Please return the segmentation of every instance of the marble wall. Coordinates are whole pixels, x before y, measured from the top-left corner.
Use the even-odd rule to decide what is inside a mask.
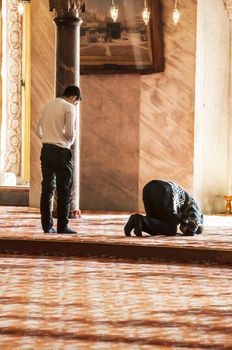
[[[196,109],[195,122],[195,167],[194,186],[196,196],[200,202],[205,213],[219,213],[225,211],[225,204],[224,195],[231,195],[231,173],[232,169],[231,138],[232,123],[230,107],[231,106],[230,99],[230,73],[231,58],[230,49],[230,23],[229,18],[222,0],[206,0],[202,1],[198,1],[197,15],[197,40],[196,63]]]
[[[53,23],[53,14],[48,11],[48,1],[44,0],[35,0],[31,2],[31,134],[30,165],[30,185],[29,200],[30,206],[37,207],[39,206],[39,202],[41,186],[40,161],[40,142],[35,134],[35,130],[41,108],[54,97],[55,93],[55,27]]]
[[[81,148],[80,155],[81,159],[80,170],[80,208],[86,209],[105,210],[128,210],[132,211],[137,209],[138,199],[139,157],[139,135],[140,113],[140,84],[141,78],[137,75],[90,75],[92,76],[82,76],[81,83],[84,98],[81,108]]]
[[[165,70],[163,73],[146,76],[141,77],[141,91],[140,130],[139,199],[139,208],[142,209],[141,196],[142,189],[145,184],[152,179],[163,179],[175,181],[192,193],[193,187],[194,132],[195,66],[196,34],[196,0],[184,1],[178,1],[178,6],[181,11],[181,17],[178,25],[174,27],[171,17],[173,6],[173,1],[163,1],[163,21],[165,56]]]
[[[84,96],[81,108],[81,166],[80,205],[81,209],[105,210],[142,210],[141,191],[144,184],[148,181],[155,178],[169,179],[179,183],[191,192],[193,187],[194,131],[195,44],[196,40],[196,0],[179,0],[179,6],[181,10],[181,23],[176,27],[172,24],[171,13],[173,6],[173,1],[162,1],[164,30],[165,60],[165,69],[164,73],[143,76],[135,75],[90,75],[81,77],[81,86]],[[47,1],[33,0],[32,5],[32,114],[31,179],[30,204],[37,207],[40,189],[39,144],[34,134],[34,129],[39,112],[43,105],[53,97],[54,83],[54,27],[52,21],[53,15],[48,12]]]

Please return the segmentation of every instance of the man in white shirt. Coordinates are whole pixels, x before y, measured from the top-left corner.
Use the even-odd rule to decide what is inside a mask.
[[[74,234],[77,232],[72,230],[68,227],[68,219],[70,208],[72,183],[73,179],[73,168],[71,160],[72,156],[70,148],[74,141],[76,136],[76,116],[75,105],[81,100],[81,96],[79,87],[73,85],[67,87],[64,91],[63,96],[54,100],[49,103],[42,109],[36,132],[37,136],[41,139],[42,145],[41,155],[42,185],[42,190],[40,203],[41,221],[44,232],[49,233],[59,233]],[[57,193],[57,232],[53,227],[53,221],[51,213],[52,205],[52,199],[56,187]]]

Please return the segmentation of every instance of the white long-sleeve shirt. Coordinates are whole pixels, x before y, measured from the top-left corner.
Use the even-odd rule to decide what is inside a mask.
[[[57,146],[70,149],[70,148],[74,141],[77,133],[76,126],[76,111],[74,106],[66,100],[62,98],[56,98],[56,99],[47,104],[42,110],[41,112],[39,121],[37,125],[36,132],[37,136],[41,139],[42,144],[46,144],[45,143],[57,145]]]

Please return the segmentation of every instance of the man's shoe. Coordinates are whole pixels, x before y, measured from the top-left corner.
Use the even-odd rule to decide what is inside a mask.
[[[134,232],[137,237],[142,237],[142,225],[141,216],[139,214],[135,214],[134,217]]]
[[[60,234],[77,234],[77,232],[73,230],[72,230],[69,228],[63,228],[65,229],[60,230],[62,229],[57,229],[57,233]]]
[[[52,228],[45,230],[44,233],[57,233],[56,229]]]
[[[131,236],[131,232],[134,227],[135,227],[134,222],[134,216],[136,215],[131,215],[129,218],[129,219],[124,228],[124,232],[126,236]]]

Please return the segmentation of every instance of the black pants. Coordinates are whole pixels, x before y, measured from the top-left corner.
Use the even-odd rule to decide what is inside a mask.
[[[70,207],[71,198],[72,178],[73,174],[71,158],[72,158],[71,151],[68,149],[62,148],[55,145],[46,144],[42,146],[40,161],[41,159],[42,181],[42,190],[40,204],[41,217],[42,227],[45,232],[53,226],[53,222],[51,213],[52,205],[52,200],[55,188],[57,189],[57,229],[62,230],[68,226],[68,218]]]
[[[145,185],[143,192],[143,200],[146,216],[141,216],[142,226],[142,230],[152,235],[162,234],[169,235],[175,235],[177,231],[177,217],[173,210],[173,200],[171,191],[166,191],[165,186],[170,186],[170,185],[161,181],[154,180]]]

